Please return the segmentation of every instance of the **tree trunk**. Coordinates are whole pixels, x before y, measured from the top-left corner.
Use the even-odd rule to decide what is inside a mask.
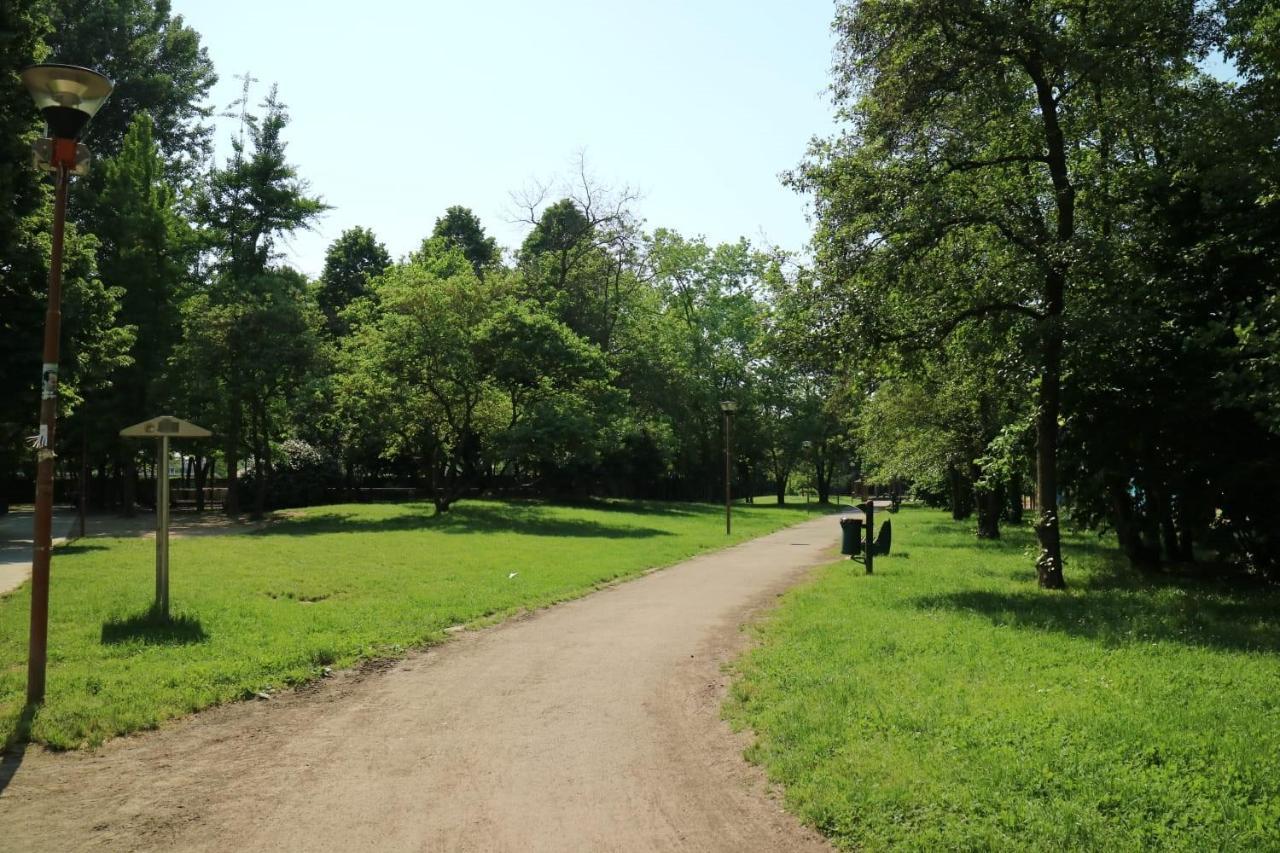
[[[830,503],[830,472],[822,457],[819,456],[815,466],[816,480],[816,485],[819,503],[825,505]]]
[[[1040,549],[1036,564],[1039,586],[1048,589],[1065,589],[1062,560],[1057,488],[1057,462],[1058,420],[1060,408],[1061,329],[1059,315],[1047,317],[1044,338],[1044,360],[1042,366],[1036,422],[1036,496],[1038,515],[1035,527]]]
[[[1023,490],[1022,477],[1020,473],[1015,473],[1011,475],[1007,489],[1005,517],[1006,522],[1013,525],[1021,525],[1023,521]]]
[[[972,493],[961,471],[953,465],[948,469],[950,492],[951,513],[953,520],[960,521],[968,519],[972,514],[973,510]],[[871,494],[874,498],[874,489]]]
[[[1177,519],[1178,535],[1177,540],[1178,544],[1176,559],[1181,562],[1189,563],[1194,561],[1194,531],[1195,527],[1192,513],[1188,511],[1185,501],[1179,500]]]
[[[1146,546],[1143,540],[1141,527],[1135,515],[1133,501],[1126,484],[1118,474],[1107,477],[1107,489],[1112,511],[1112,522],[1116,531],[1118,543],[1133,567],[1147,572],[1159,568],[1159,554]]]
[[[1163,482],[1158,492],[1153,495],[1157,508],[1161,538],[1165,559],[1171,562],[1176,562],[1179,557],[1180,549],[1173,511],[1172,499],[1166,486]]]
[[[1070,182],[1065,143],[1058,116],[1058,102],[1054,89],[1037,56],[1025,66],[1035,85],[1043,123],[1048,167],[1053,186],[1056,215],[1056,252],[1062,255],[1053,259],[1045,275],[1040,381],[1036,417],[1036,492],[1038,511],[1036,530],[1041,550],[1036,562],[1039,585],[1047,589],[1065,589],[1061,545],[1057,474],[1057,451],[1060,409],[1062,351],[1064,342],[1063,319],[1067,273],[1065,255],[1074,237],[1074,188]]]
[[[122,478],[122,514],[127,518],[132,518],[136,515],[137,481],[136,459],[133,453],[129,452],[125,457],[125,463]]]
[[[229,516],[238,516],[240,512],[238,485],[238,469],[239,461],[237,449],[235,443],[229,442],[224,454],[226,459],[227,471],[227,479],[226,496],[224,500],[224,511]]]
[[[977,538],[982,539],[1000,539],[999,522],[1004,503],[1003,490],[999,488],[979,488],[975,487],[974,500],[977,512]]]
[[[257,521],[264,517],[267,491],[268,463],[268,440],[266,433],[265,419],[261,412],[256,412],[254,416],[253,434],[254,438],[254,455],[255,489],[254,507],[251,517]]]
[[[196,508],[197,512],[203,512],[205,509],[205,489],[207,481],[207,471],[205,458],[201,453],[194,456],[194,481]]]
[[[226,437],[226,447],[224,452],[227,470],[227,490],[224,505],[224,511],[229,516],[238,516],[240,512],[239,490],[238,483],[239,451],[242,437],[242,410],[240,404],[237,400],[232,406],[232,417]]]

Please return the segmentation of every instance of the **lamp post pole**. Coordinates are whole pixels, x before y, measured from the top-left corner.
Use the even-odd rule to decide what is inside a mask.
[[[37,455],[36,498],[33,537],[32,582],[27,691],[28,707],[42,702],[45,696],[55,460],[55,440],[58,398],[63,252],[67,202],[71,173],[84,174],[88,164],[88,150],[78,143],[89,122],[112,91],[112,81],[95,71],[74,66],[50,64],[25,68],[20,75],[48,126],[50,138],[35,142],[36,163],[54,174],[55,193],[48,295],[41,375],[41,400],[39,432],[32,441]]]
[[[725,450],[725,511],[726,535],[731,534],[732,498],[731,484],[732,470],[732,422],[733,416],[737,409],[737,404],[733,401],[721,401],[721,408],[724,415]]]
[[[67,164],[56,165],[56,182],[48,299],[44,336],[41,393],[40,430],[36,441],[37,471],[32,575],[31,616],[30,623],[27,704],[33,705],[43,701],[46,681],[48,618],[55,457],[54,450],[58,396],[57,379],[60,345],[62,267],[66,209],[70,174]]]
[[[731,534],[731,482],[732,460],[732,417],[729,412],[725,412],[725,499],[726,521],[726,535]]]

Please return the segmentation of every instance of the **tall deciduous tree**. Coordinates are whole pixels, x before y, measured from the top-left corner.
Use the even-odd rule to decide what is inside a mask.
[[[503,301],[503,283],[495,276],[480,280],[461,251],[455,248],[443,254],[394,266],[375,282],[374,295],[356,308],[364,315],[344,344],[340,360],[343,374],[338,383],[347,408],[364,423],[376,427],[384,456],[409,458],[426,477],[426,484],[438,512],[444,512],[482,480],[484,452],[507,421],[503,411],[505,401],[486,365],[481,330]]]
[[[1128,131],[1145,137],[1154,114],[1146,107],[1192,74],[1208,27],[1197,5],[1179,0],[1079,3],[1044,0],[871,0],[841,7],[836,26],[840,39],[834,90],[839,107],[853,129],[838,140],[818,145],[795,183],[816,193],[822,278],[867,319],[861,330],[880,342],[939,339],[963,324],[1003,314],[1025,323],[1021,346],[1035,358],[1038,579],[1047,589],[1064,586],[1059,526],[1058,456],[1064,353],[1072,340],[1071,297],[1090,287],[1080,263],[1107,239],[1105,205],[1080,207],[1080,193],[1107,193],[1106,177],[1118,155],[1114,139]]]
[[[440,240],[448,247],[460,249],[471,264],[477,275],[482,277],[486,271],[501,262],[501,252],[495,239],[487,235],[479,219],[469,208],[456,205],[448,208],[443,216],[436,220],[430,239]]]
[[[325,316],[326,324],[331,334],[338,336],[346,333],[348,326],[341,313],[350,303],[368,293],[371,280],[381,275],[391,264],[390,255],[371,230],[363,227],[355,227],[345,231],[328,248],[316,293],[318,303]]]

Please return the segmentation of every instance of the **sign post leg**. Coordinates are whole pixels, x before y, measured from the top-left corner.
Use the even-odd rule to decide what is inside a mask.
[[[874,523],[874,492],[873,496],[866,501],[866,520],[867,524],[866,541],[865,573],[869,575],[873,573],[873,566],[875,550]]]
[[[169,617],[168,537],[169,533],[169,478],[168,474],[169,448],[169,435],[160,436],[158,448],[156,494],[156,514],[157,522],[156,545],[156,609],[161,617],[166,621]]]

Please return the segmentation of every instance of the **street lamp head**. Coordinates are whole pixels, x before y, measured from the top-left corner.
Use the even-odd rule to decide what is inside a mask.
[[[801,445],[803,449],[807,450],[812,449],[813,445],[812,441],[804,440]]]
[[[56,139],[80,140],[88,124],[112,92],[113,84],[109,78],[91,69],[66,64],[41,64],[28,67],[21,72],[21,79],[48,125],[50,135]]]
[[[727,414],[732,414],[736,412],[738,408],[738,404],[734,401],[725,400],[721,402],[720,405],[722,411]]]

